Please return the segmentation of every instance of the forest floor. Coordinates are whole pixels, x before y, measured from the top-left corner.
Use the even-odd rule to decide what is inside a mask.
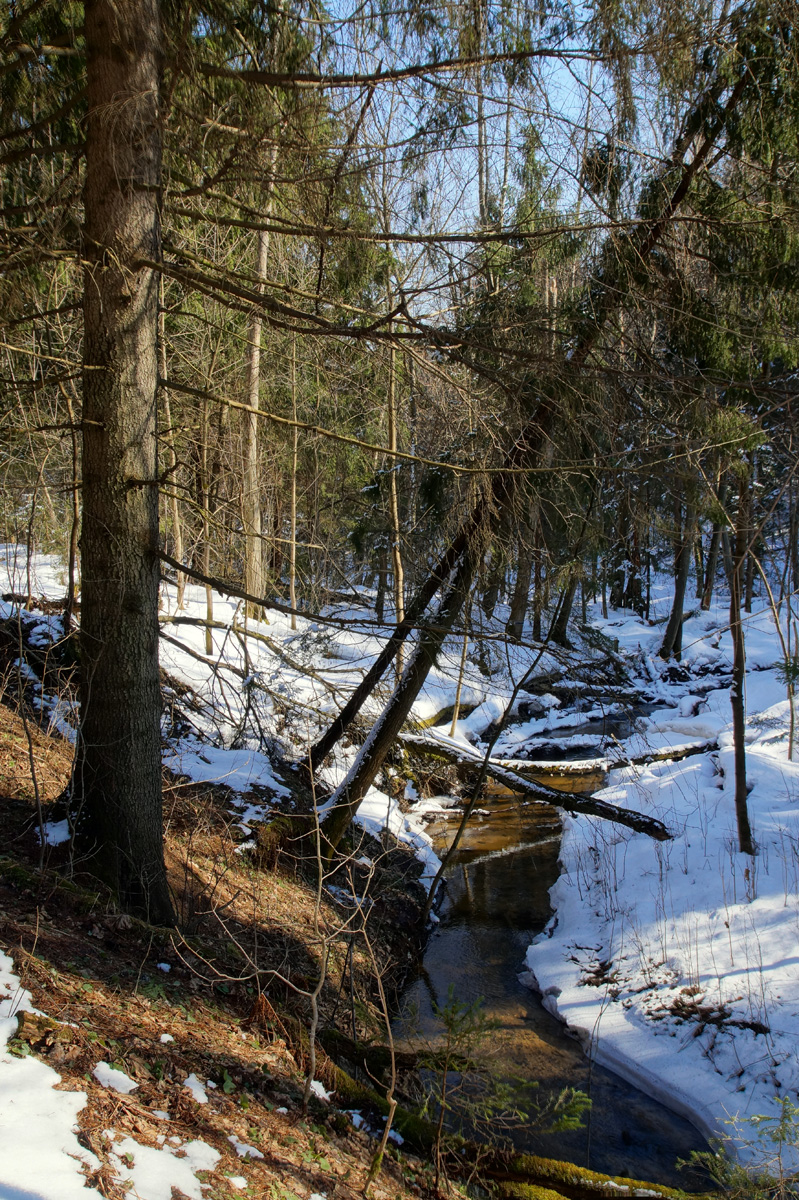
[[[315,885],[290,863],[266,870],[235,848],[226,790],[167,777],[167,856],[171,884],[182,908],[182,932],[150,928],[116,912],[108,897],[68,862],[66,846],[39,848],[31,752],[42,804],[54,800],[69,778],[71,746],[30,726],[31,748],[20,716],[0,704],[0,822],[5,833],[0,875],[0,1032],[10,1039],[0,1062],[0,1140],[3,1148],[0,1193],[4,1200],[83,1196],[85,1180],[111,1199],[135,1194],[146,1200],[250,1195],[278,1200],[347,1199],[362,1194],[377,1143],[352,1115],[329,1100],[324,1082],[336,1083],[321,1046],[307,1114],[302,1105],[308,1058],[308,997],[318,976],[321,955],[320,928],[329,936],[329,979],[319,999],[324,1024],[341,1008],[344,977],[362,1029],[381,1020],[373,995],[377,970],[389,995],[398,982],[397,969],[417,947],[398,919],[398,894],[412,928],[424,893],[413,880],[419,865],[405,852],[379,856],[375,869],[385,896],[394,895],[391,922],[372,920],[374,962],[356,947],[350,980],[344,910],[329,893],[317,905]],[[389,1142],[389,1153],[370,1193],[377,1200],[417,1195],[430,1183],[429,1166]]]

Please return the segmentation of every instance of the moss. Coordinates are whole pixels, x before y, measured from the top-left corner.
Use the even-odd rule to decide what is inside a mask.
[[[270,822],[259,826],[257,837],[257,845],[253,853],[253,857],[259,867],[266,870],[273,870],[277,864],[278,857],[283,849],[288,848],[294,858],[303,854],[302,843],[307,837],[312,818],[304,814],[280,815]]]
[[[651,1182],[611,1176],[566,1162],[529,1155],[519,1155],[510,1159],[507,1165],[507,1173],[564,1186],[572,1192],[587,1193],[591,1192],[621,1194],[619,1189],[625,1189],[629,1197],[645,1193],[650,1197],[654,1194],[667,1200],[683,1200],[684,1192]]]
[[[34,872],[23,865],[3,857],[0,861],[0,878],[10,886],[19,887],[30,886],[38,882]]]
[[[502,1184],[497,1187],[497,1194],[509,1200],[563,1200],[563,1194],[542,1186],[515,1182]]]

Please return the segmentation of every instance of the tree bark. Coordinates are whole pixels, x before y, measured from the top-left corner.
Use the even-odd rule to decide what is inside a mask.
[[[73,801],[78,842],[95,872],[111,886],[122,905],[153,923],[174,922],[163,857],[159,668],[158,664],[158,506],[156,425],[158,274],[137,264],[160,258],[161,131],[159,97],[162,50],[158,0],[87,0],[85,7],[88,112],[86,150],[84,264],[83,484],[80,733],[73,778]]]
[[[739,506],[736,524],[735,543],[729,576],[730,600],[730,628],[733,644],[733,665],[730,698],[732,713],[735,773],[735,805],[740,851],[750,855],[754,854],[754,846],[748,813],[748,791],[746,771],[745,726],[745,643],[741,612],[744,563],[746,559],[749,523],[749,481],[741,478],[739,486]]]
[[[720,521],[714,521],[712,533],[706,563],[704,585],[701,603],[701,609],[706,612],[710,609],[717,570],[722,538],[722,525]],[[727,486],[726,481],[721,481],[718,490],[718,504],[722,509],[726,500]]]
[[[673,655],[679,659],[684,615],[684,605],[691,565],[695,522],[695,514],[694,509],[687,507],[675,561],[675,593],[671,613],[659,652],[660,658],[667,659]]]

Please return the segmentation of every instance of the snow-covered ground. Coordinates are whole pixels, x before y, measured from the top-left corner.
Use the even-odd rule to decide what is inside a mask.
[[[39,1013],[13,969],[12,959],[0,951],[0,1200],[85,1200],[87,1179],[102,1167],[98,1158],[78,1142],[75,1119],[87,1100],[85,1092],[54,1090],[62,1077],[38,1058],[23,1054],[21,1044],[8,1046],[16,1034],[20,1013]],[[121,1183],[130,1183],[132,1195],[144,1200],[172,1200],[173,1188],[192,1200],[203,1200],[203,1186],[196,1173],[215,1169],[220,1153],[200,1139],[189,1141],[164,1133],[159,1147],[142,1145],[110,1128],[104,1132],[110,1152],[109,1165]],[[137,1085],[120,1071],[100,1061],[93,1072],[100,1085],[121,1094],[134,1091]]]
[[[799,763],[788,762],[788,702],[776,668],[783,656],[771,612],[762,599],[746,622],[749,804],[758,853],[754,860],[737,852],[728,679],[732,647],[723,604],[685,623],[683,661],[689,677],[679,679],[656,655],[663,630],[624,613],[589,613],[595,629],[616,640],[636,691],[649,703],[632,728],[614,738],[568,728],[625,707],[610,685],[583,672],[573,690],[586,695],[578,706],[549,693],[517,698],[518,717],[496,745],[495,758],[533,758],[543,742],[580,746],[580,753],[613,763],[659,756],[657,761],[612,770],[601,799],[660,817],[675,836],[663,843],[600,819],[564,817],[561,875],[552,893],[554,914],[548,928],[528,951],[525,967],[552,1011],[578,1031],[589,1053],[695,1121],[708,1133],[730,1132],[726,1119],[776,1114],[780,1097],[796,1098],[799,1082]],[[164,587],[162,664],[177,688],[193,688],[193,703],[181,695],[174,720],[165,713],[166,764],[196,780],[216,779],[230,786],[232,811],[245,840],[264,816],[293,802],[274,766],[276,750],[299,760],[369,666],[382,641],[370,613],[341,607],[329,610],[332,625],[300,618],[295,632],[284,615],[269,613],[269,623],[249,623],[246,639],[241,605],[215,596],[211,653],[206,649],[205,590],[189,586],[183,611],[176,612],[174,590]],[[486,644],[492,675],[483,675],[470,660],[461,700],[468,713],[457,722],[453,742],[478,749],[487,727],[501,716],[514,684],[532,662],[529,649]],[[413,846],[431,879],[437,864],[419,812],[403,813],[387,784],[371,790],[357,818],[372,833],[386,827]],[[413,711],[421,728],[454,702],[461,642],[453,636]],[[32,568],[34,594],[64,594],[57,561],[38,557]],[[535,672],[568,679],[572,657],[561,652],[544,654]],[[339,783],[357,751],[341,747],[324,780],[332,787]],[[17,551],[6,557],[13,590],[26,591],[24,555]],[[54,704],[51,718],[58,727],[75,715]],[[668,581],[659,592],[657,616],[667,615]],[[678,761],[663,756],[689,747],[700,751]],[[378,712],[385,693],[376,692],[367,715]],[[435,734],[450,737],[449,720]]]
[[[654,658],[660,633],[618,614],[603,625],[628,652],[641,650],[641,670],[677,708],[653,712],[622,748],[638,755],[647,748],[717,739],[718,751],[613,771],[601,799],[659,816],[675,836],[663,844],[606,821],[565,816],[561,876],[551,893],[554,913],[547,929],[528,950],[526,964],[549,1009],[578,1031],[587,1051],[650,1094],[693,1119],[706,1133],[732,1135],[738,1144],[751,1135],[747,1118],[779,1115],[778,1099],[798,1097],[799,1073],[799,763],[788,761],[789,704],[774,665],[783,658],[771,613],[761,608],[747,622],[747,747],[750,817],[758,850],[754,859],[738,851],[734,803],[733,756],[728,689],[687,699],[684,684],[667,683],[663,664]],[[686,623],[684,661],[731,662],[731,645],[721,610]]]

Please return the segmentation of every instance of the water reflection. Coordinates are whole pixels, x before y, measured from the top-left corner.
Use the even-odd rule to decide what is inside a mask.
[[[545,1135],[521,1129],[513,1138],[518,1149],[571,1161],[600,1171],[700,1190],[703,1180],[676,1170],[676,1161],[707,1145],[693,1126],[605,1069],[589,1064],[579,1045],[542,1006],[537,995],[519,983],[525,950],[550,917],[549,890],[557,875],[558,840],[556,811],[537,805],[519,808],[512,817],[506,798],[496,811],[489,803],[450,870],[440,924],[431,936],[418,977],[405,993],[422,1035],[434,1038],[440,1028],[432,1008],[445,1002],[451,984],[459,1001],[470,1002],[482,996],[486,1015],[498,1024],[479,1054],[497,1077],[539,1081],[541,1096],[572,1086],[589,1094],[594,1102],[581,1130]],[[438,837],[450,839],[458,818],[437,821]],[[413,1032],[398,1022],[397,1032],[406,1035]]]

